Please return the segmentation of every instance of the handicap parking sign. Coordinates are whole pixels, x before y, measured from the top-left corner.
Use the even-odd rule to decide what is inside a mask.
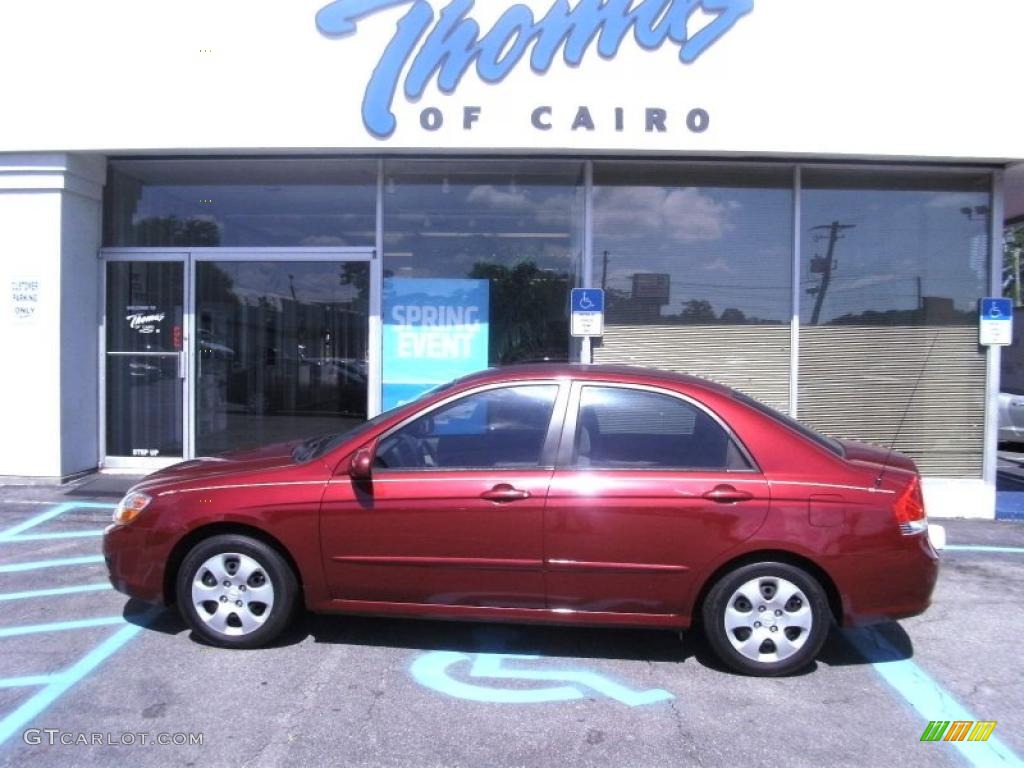
[[[571,336],[578,337],[603,336],[604,328],[604,293],[603,289],[585,288],[579,288],[571,290]]]
[[[995,297],[982,298],[980,303],[979,330],[979,344],[984,345],[1008,345],[1012,344],[1013,320],[1013,306],[1010,299]]]

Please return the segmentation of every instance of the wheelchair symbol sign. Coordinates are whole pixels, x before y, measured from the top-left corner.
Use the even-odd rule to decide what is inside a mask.
[[[604,291],[600,289],[573,289],[571,297],[572,312],[604,312]]]
[[[633,707],[671,700],[676,697],[662,689],[633,690],[592,671],[576,669],[559,669],[541,664],[525,663],[540,661],[542,657],[531,655],[479,653],[474,654],[446,651],[432,651],[419,656],[412,665],[411,672],[414,679],[424,686],[456,698],[485,703],[528,704],[585,699],[589,691]],[[513,687],[501,681],[537,683],[549,683],[543,686]]]
[[[604,332],[604,291],[600,289],[573,289],[571,293],[571,335],[577,337],[602,336]]]
[[[983,300],[983,319],[988,320],[1012,320],[1012,304],[1009,299],[993,298],[988,298]]]
[[[979,341],[981,345],[993,345],[1004,346],[1012,343],[1013,318],[1013,306],[1011,300],[997,297],[982,298],[980,310],[979,325]]]

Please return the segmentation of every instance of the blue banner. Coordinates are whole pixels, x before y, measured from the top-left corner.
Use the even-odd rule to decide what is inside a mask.
[[[410,401],[432,388],[456,378],[488,367],[489,319],[489,284],[488,280],[419,278],[386,278],[383,287],[383,409],[387,410]]]

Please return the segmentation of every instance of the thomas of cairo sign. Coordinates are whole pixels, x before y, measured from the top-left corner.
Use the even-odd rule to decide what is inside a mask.
[[[383,10],[401,6],[407,8],[379,60],[366,87],[362,105],[362,119],[370,134],[385,139],[395,131],[397,123],[392,107],[404,72],[403,94],[409,102],[419,99],[433,78],[442,93],[453,94],[471,66],[485,83],[499,83],[526,57],[532,70],[541,76],[549,70],[559,52],[568,66],[578,66],[593,47],[601,57],[612,60],[630,35],[638,46],[652,52],[668,42],[678,46],[680,63],[689,64],[695,61],[753,9],[753,0],[576,0],[554,0],[546,14],[538,18],[530,7],[518,3],[508,7],[489,30],[484,31],[471,15],[474,0],[452,0],[437,13],[429,0],[335,0],[318,11],[315,21],[321,34],[340,38],[356,33],[358,21]],[[689,130],[698,132],[707,128],[707,112],[693,109],[685,118]],[[420,123],[429,130],[440,128],[443,117],[438,110],[423,110]],[[544,131],[548,107],[538,106],[530,117],[534,128]],[[467,107],[462,119],[467,130],[480,115],[480,107]],[[648,130],[666,130],[650,127],[664,110],[646,110]],[[712,19],[695,30],[689,24],[700,14]],[[575,120],[586,130],[590,116],[581,117],[578,110]],[[664,127],[665,114],[659,118]],[[615,118],[621,124],[621,112]]]

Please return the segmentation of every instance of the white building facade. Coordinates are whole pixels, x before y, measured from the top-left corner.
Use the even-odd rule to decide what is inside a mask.
[[[100,468],[148,469],[201,455],[342,429],[462,372],[490,365],[545,359],[646,365],[695,373],[738,388],[828,434],[894,446],[919,461],[931,515],[994,516],[999,348],[978,345],[978,301],[1001,292],[1002,237],[1008,170],[1024,158],[1023,108],[999,83],[1024,22],[1024,5],[1004,0],[971,4],[834,0],[520,0],[373,0],[144,3],[110,0],[97,6],[63,2],[0,8],[6,115],[0,126],[0,352],[8,367],[0,382],[0,476],[53,480]],[[604,288],[606,332],[601,340],[580,341],[569,334],[569,291],[575,287]]]

